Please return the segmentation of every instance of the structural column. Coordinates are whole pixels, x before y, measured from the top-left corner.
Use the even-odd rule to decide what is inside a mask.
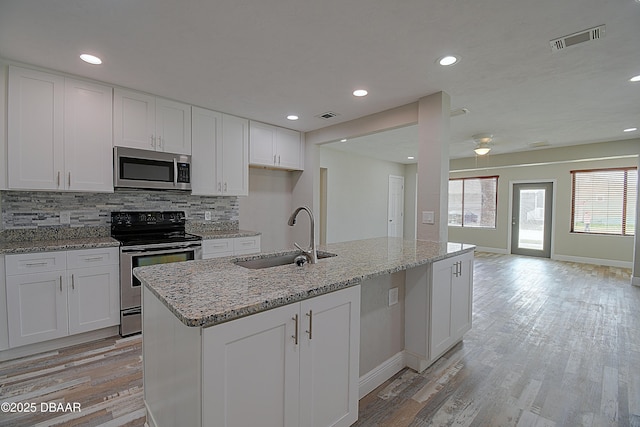
[[[417,225],[417,239],[445,242],[448,240],[448,189],[449,165],[450,113],[450,96],[444,92],[439,92],[420,99],[418,105],[418,119],[419,135],[417,201],[416,209]]]

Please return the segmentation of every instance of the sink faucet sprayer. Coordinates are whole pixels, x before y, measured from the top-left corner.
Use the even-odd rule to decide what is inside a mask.
[[[296,218],[298,214],[301,210],[305,210],[308,214],[310,219],[310,246],[308,250],[303,249],[296,243],[294,243],[295,247],[302,251],[309,259],[309,263],[313,264],[317,263],[317,254],[315,242],[314,217],[312,212],[309,207],[305,206],[301,206],[296,209],[289,218],[288,223],[289,226],[293,226],[296,222]]]

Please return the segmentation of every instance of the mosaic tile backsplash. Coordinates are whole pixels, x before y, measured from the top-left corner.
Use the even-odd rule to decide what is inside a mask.
[[[237,197],[217,197],[195,196],[179,191],[163,191],[128,189],[116,189],[114,193],[77,193],[0,191],[0,207],[2,214],[2,231],[5,239],[11,240],[11,235],[39,234],[40,231],[57,232],[66,235],[109,235],[110,215],[112,211],[135,210],[185,210],[189,224],[211,229],[228,230],[238,229],[239,220],[239,206]],[[70,213],[70,224],[60,224],[60,212]],[[211,221],[205,221],[205,211],[211,212]]]

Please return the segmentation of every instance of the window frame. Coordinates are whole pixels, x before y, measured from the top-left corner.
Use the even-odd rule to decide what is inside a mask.
[[[594,169],[572,170],[570,171],[571,177],[571,207],[570,228],[570,232],[575,234],[607,236],[634,237],[635,233],[629,234],[626,229],[628,218],[627,203],[628,205],[628,186],[629,180],[628,171],[634,171],[638,172],[638,168],[634,166],[629,166],[627,167],[601,168]],[[600,172],[612,172],[615,171],[624,171],[623,185],[622,204],[621,231],[620,233],[610,233],[587,231],[583,231],[575,230],[576,198],[575,190],[576,188],[576,174],[584,174]],[[637,223],[634,228],[637,229]]]
[[[496,230],[498,222],[498,195],[499,175],[490,175],[488,176],[478,176],[455,178],[449,178],[448,183],[452,181],[462,181],[461,221],[460,225],[456,224],[450,224],[447,216],[447,226],[452,227],[475,229]],[[493,226],[464,226],[464,217],[465,181],[468,180],[481,180],[484,179],[495,179],[495,189],[494,222]],[[448,202],[450,197],[448,193]]]

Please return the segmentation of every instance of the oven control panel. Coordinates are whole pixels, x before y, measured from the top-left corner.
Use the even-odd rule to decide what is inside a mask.
[[[186,217],[184,211],[167,211],[137,212],[129,211],[127,212],[112,212],[111,217],[112,228],[149,225],[159,225],[164,224],[168,225],[184,223]]]

